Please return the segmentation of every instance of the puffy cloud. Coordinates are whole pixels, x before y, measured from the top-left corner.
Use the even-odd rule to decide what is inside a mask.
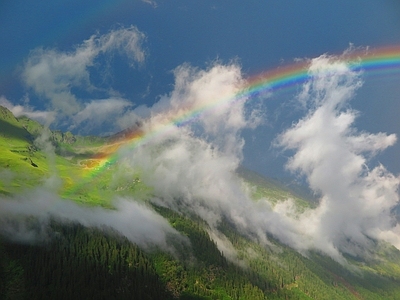
[[[221,151],[232,156],[236,156],[240,155],[244,141],[240,137],[240,133],[243,128],[254,127],[258,121],[257,114],[250,114],[248,118],[245,104],[246,97],[235,97],[245,83],[241,73],[240,67],[234,63],[227,65],[222,65],[217,63],[206,70],[199,70],[190,66],[185,64],[176,68],[174,72],[175,80],[174,90],[168,95],[162,97],[151,109],[151,122],[155,124],[161,124],[168,123],[172,121],[179,121],[183,119],[184,123],[192,125],[192,130],[210,142]]]
[[[113,51],[117,51],[127,57],[131,64],[144,62],[145,56],[142,46],[145,36],[135,26],[111,31],[103,35],[94,35],[70,52],[61,52],[54,49],[36,49],[31,52],[23,68],[22,76],[24,83],[39,95],[49,99],[52,108],[63,115],[71,116],[81,111],[82,105],[79,100],[72,91],[72,87],[82,87],[88,90],[94,89],[90,81],[89,67],[93,66],[96,58],[101,54],[107,54]]]
[[[233,180],[233,173],[239,164],[243,141],[239,134],[241,129],[246,127],[244,100],[230,101],[235,96],[243,82],[239,67],[233,64],[226,66],[217,64],[206,70],[197,70],[187,65],[183,65],[175,70],[175,88],[170,94],[161,98],[150,110],[150,118],[143,122],[143,128],[152,138],[144,146],[136,148],[133,153],[127,153],[131,163],[144,171],[149,184],[155,186],[158,195],[171,200],[171,206],[174,199],[179,198],[196,201],[210,201],[215,198],[225,199],[239,191],[238,181]],[[180,120],[183,116],[190,121],[175,125],[176,119]],[[215,191],[208,189],[211,183]],[[208,220],[213,224],[212,217]],[[203,112],[196,115],[199,110]],[[221,189],[221,193],[216,193]]]
[[[339,259],[342,252],[354,255],[363,255],[371,244],[371,239],[379,239],[386,234],[393,233],[393,219],[390,211],[398,203],[398,194],[399,178],[390,173],[381,165],[369,169],[368,162],[373,156],[396,142],[396,136],[383,133],[374,134],[357,131],[353,124],[358,112],[351,109],[347,104],[361,84],[359,74],[350,70],[345,63],[336,58],[326,56],[322,56],[311,61],[310,72],[312,79],[304,85],[300,98],[309,109],[309,113],[289,129],[280,135],[277,140],[278,144],[286,149],[295,150],[286,167],[293,172],[298,172],[306,177],[311,188],[322,197],[320,203],[316,210],[309,211],[299,217],[298,226],[303,234],[309,237],[310,247],[321,250]]]

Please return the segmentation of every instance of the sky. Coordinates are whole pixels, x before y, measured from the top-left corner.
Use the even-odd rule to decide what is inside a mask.
[[[393,0],[371,1],[351,0],[341,1],[236,1],[160,1],[156,0],[130,1],[5,1],[0,6],[0,105],[5,105],[17,115],[27,115],[54,129],[69,130],[74,133],[108,135],[139,124],[145,134],[139,144],[119,150],[118,157],[128,166],[142,170],[144,182],[153,188],[157,196],[154,201],[178,211],[184,208],[198,215],[208,223],[221,250],[229,248],[228,241],[217,232],[218,222],[225,218],[236,224],[238,229],[266,244],[266,231],[298,250],[318,249],[341,261],[341,253],[361,254],[370,246],[370,238],[387,240],[400,248],[400,228],[393,223],[390,212],[397,204],[400,169],[399,152],[400,69],[398,65],[389,72],[357,72],[345,62],[346,55],[400,44],[400,2]],[[233,173],[241,165],[270,177],[297,179],[307,184],[321,199],[318,208],[292,219],[294,209],[291,199],[272,208],[265,202],[254,204]],[[310,78],[280,89],[255,89],[257,76],[300,62],[306,63]],[[116,208],[133,213],[133,217],[151,220],[148,229],[162,227],[164,234],[153,239],[165,245],[165,235],[176,232],[148,208],[135,205],[130,211],[126,199],[116,199]],[[102,217],[119,230],[118,217],[104,211],[90,212],[66,202],[71,215],[61,216],[78,221],[80,215],[91,215],[88,222],[95,226]],[[21,200],[21,207],[15,207],[7,201],[0,202],[4,213],[32,210],[32,205]],[[46,191],[44,199],[58,203],[57,197]],[[141,231],[133,240],[143,242]],[[182,199],[178,206],[175,199]]]

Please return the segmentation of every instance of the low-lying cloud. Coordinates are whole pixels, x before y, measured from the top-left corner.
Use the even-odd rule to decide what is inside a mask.
[[[57,194],[47,187],[43,186],[10,198],[0,198],[0,233],[5,236],[15,241],[26,243],[33,243],[47,239],[50,221],[53,220],[64,223],[77,223],[87,227],[96,227],[102,230],[112,229],[125,237],[132,242],[146,249],[156,246],[173,253],[174,248],[168,239],[172,237],[177,241],[187,243],[187,239],[182,236],[161,216],[150,207],[142,203],[126,198],[114,199],[114,209],[107,209],[99,207],[86,207],[65,199],[60,199]],[[35,226],[28,226],[33,221],[28,217],[35,217]]]

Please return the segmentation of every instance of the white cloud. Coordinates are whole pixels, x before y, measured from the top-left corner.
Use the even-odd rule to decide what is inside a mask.
[[[94,100],[89,103],[86,103],[83,109],[72,117],[73,124],[70,128],[71,131],[75,128],[83,128],[83,133],[87,133],[100,128],[103,128],[103,135],[111,134],[119,130],[132,126],[133,122],[139,119],[131,113],[129,115],[131,123],[126,120],[122,123],[120,118],[127,118],[126,113],[131,111],[132,103],[125,99],[119,98],[108,98],[110,99]],[[130,126],[121,127],[128,124]]]
[[[368,170],[368,159],[396,142],[396,136],[383,133],[373,134],[358,131],[352,126],[358,113],[350,108],[349,102],[362,83],[358,74],[353,72],[340,60],[323,56],[312,61],[310,66],[311,80],[305,84],[299,98],[309,110],[308,114],[292,127],[280,135],[277,140],[280,146],[295,151],[287,165],[288,169],[306,176],[311,188],[322,197],[318,207],[300,214],[291,199],[271,207],[266,198],[254,204],[247,191],[243,190],[235,172],[241,161],[243,143],[240,134],[242,129],[250,126],[251,120],[246,118],[244,99],[222,102],[220,106],[212,105],[220,99],[231,99],[242,83],[240,69],[235,65],[224,66],[218,65],[202,72],[186,66],[177,68],[175,89],[170,95],[162,97],[150,110],[150,119],[144,122],[143,128],[150,138],[132,150],[120,152],[127,164],[142,171],[144,182],[153,187],[157,202],[179,211],[190,211],[206,221],[219,240],[225,239],[218,231],[218,223],[225,220],[233,223],[239,231],[267,245],[267,232],[303,253],[310,249],[317,249],[344,263],[342,253],[357,255],[366,255],[373,239],[384,239],[396,245],[400,244],[390,212],[398,201],[397,189],[400,179],[388,172],[381,165]],[[212,107],[184,126],[171,124],[175,116],[192,112],[208,105]],[[220,243],[221,250],[226,249],[227,244]]]
[[[142,2],[149,4],[155,8],[158,6],[156,2],[157,1],[147,0],[142,0]]]
[[[26,116],[32,119],[37,121],[42,124],[49,124],[53,122],[55,118],[55,112],[49,111],[41,111],[35,110],[31,107],[28,105],[15,105],[13,104],[3,96],[0,96],[0,105],[5,107],[9,109],[13,114],[15,117]]]
[[[236,95],[244,85],[245,81],[242,77],[240,67],[236,64],[227,65],[215,64],[207,70],[199,70],[188,65],[182,65],[175,69],[175,84],[174,89],[171,94],[161,97],[160,101],[151,108],[151,122],[157,124],[170,123],[176,116],[183,117],[185,123],[192,123],[192,128],[201,131],[199,133],[221,151],[232,156],[241,156],[241,152],[244,141],[239,136],[242,129],[255,126],[257,115],[250,113],[250,117],[246,118],[245,98],[236,98]]]
[[[176,236],[175,241],[188,242],[188,240],[180,235],[166,220],[149,207],[145,205],[129,199],[116,199],[114,210],[97,207],[85,207],[68,200],[62,200],[54,193],[46,187],[40,187],[23,194],[10,198],[6,198],[0,199],[0,222],[1,226],[0,233],[14,240],[22,242],[36,242],[47,238],[47,234],[49,230],[49,220],[54,219],[60,222],[69,222],[78,223],[84,226],[91,227],[96,227],[100,229],[111,228],[127,238],[132,242],[144,248],[156,246],[169,251],[174,252],[173,246],[167,242],[169,236]],[[38,223],[34,226],[29,226],[29,221],[32,225],[32,219],[26,218],[32,216],[38,219]]]
[[[122,54],[127,56],[131,63],[144,63],[145,55],[142,46],[145,36],[135,26],[111,31],[103,35],[94,35],[70,52],[61,52],[54,49],[36,49],[31,52],[23,68],[22,77],[25,83],[28,87],[32,88],[35,93],[49,100],[51,104],[51,108],[63,115],[71,116],[79,112],[82,107],[80,101],[72,91],[72,87],[82,87],[88,90],[95,88],[91,85],[88,67],[93,65],[96,57],[101,54],[106,54],[113,51],[118,51]]]
[[[396,142],[396,136],[383,133],[374,134],[357,131],[353,124],[358,112],[351,109],[347,104],[361,84],[358,74],[350,70],[345,63],[336,58],[322,56],[311,61],[310,73],[313,78],[305,84],[299,99],[310,108],[310,113],[278,137],[278,144],[286,149],[291,149],[296,152],[288,161],[287,168],[294,172],[298,172],[306,177],[311,188],[321,196],[321,202],[317,209],[307,212],[299,218],[298,226],[303,234],[311,239],[310,247],[321,250],[339,259],[341,253],[348,253],[354,255],[363,255],[371,243],[370,238],[377,239],[385,235],[377,232],[392,232],[393,220],[390,211],[398,202],[397,190],[400,182],[399,178],[390,173],[381,165],[368,169],[368,159]]]
[[[196,70],[184,65],[175,71],[176,79],[175,89],[170,95],[162,97],[151,109],[149,113],[151,117],[143,122],[142,129],[147,132],[142,143],[133,148],[121,149],[119,153],[124,164],[141,171],[145,183],[153,187],[155,196],[154,202],[160,205],[165,205],[175,210],[197,215],[207,222],[213,233],[213,237],[218,237],[218,245],[221,251],[226,251],[230,248],[226,239],[218,230],[218,224],[223,221],[232,222],[242,233],[267,244],[266,232],[270,230],[277,235],[281,232],[286,232],[285,241],[293,241],[293,229],[288,221],[273,210],[265,200],[255,205],[247,192],[242,189],[242,183],[235,172],[241,161],[243,144],[240,134],[241,130],[254,125],[254,120],[245,117],[253,114],[246,114],[245,99],[232,100],[243,83],[239,67],[235,65],[216,65],[207,70]],[[195,118],[188,118],[192,121],[175,124],[176,117],[184,115],[192,116],[195,110],[211,107]],[[235,259],[235,251],[230,251],[230,259]]]

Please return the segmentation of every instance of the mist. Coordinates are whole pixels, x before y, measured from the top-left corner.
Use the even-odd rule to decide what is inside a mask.
[[[53,177],[48,179],[43,186],[32,189],[12,197],[1,197],[0,202],[0,230],[1,234],[11,240],[22,243],[37,243],[46,242],[51,236],[50,224],[52,220],[66,224],[76,223],[88,227],[93,227],[102,230],[113,230],[144,249],[150,249],[158,247],[174,254],[174,246],[169,242],[172,238],[176,242],[189,244],[188,240],[170,226],[167,220],[158,214],[148,205],[126,198],[116,198],[113,203],[113,209],[84,206],[58,196],[53,187],[58,182],[57,178]]]

